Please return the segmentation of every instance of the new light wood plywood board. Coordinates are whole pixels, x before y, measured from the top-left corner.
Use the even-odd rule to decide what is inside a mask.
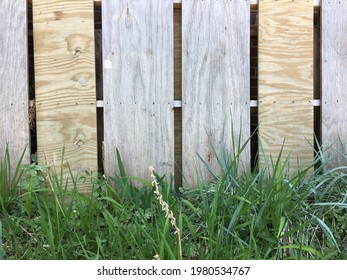
[[[290,155],[290,170],[294,172],[299,166],[307,166],[313,162],[313,119],[313,25],[313,8],[312,1],[302,0],[264,0],[259,2],[259,45],[258,49],[259,69],[258,95],[259,129],[260,146],[259,151],[262,162],[264,162],[263,151],[269,161],[270,154],[276,161],[283,147],[282,160]]]
[[[152,166],[158,174],[169,176],[174,173],[174,116],[173,105],[174,98],[173,65],[173,0],[142,0],[118,1],[104,0],[102,4],[104,73],[103,85],[104,91],[104,122],[105,132],[104,136],[105,164],[106,175],[112,176],[120,171],[116,162],[116,148],[120,151],[127,174],[151,180],[148,166]],[[142,184],[132,180],[139,187]]]
[[[330,1],[322,1],[321,15],[322,17],[321,28],[322,34],[321,38],[322,64],[322,98],[321,102],[322,118],[322,144],[325,151],[325,158],[330,159],[329,168],[347,166],[347,72],[347,21],[346,17],[347,11],[347,1],[328,0]]]
[[[97,145],[96,112],[95,62],[94,39],[93,0],[33,0],[33,18],[34,40],[36,108],[37,116],[37,140],[38,158],[40,163],[46,162],[50,166],[54,166],[59,171],[61,167],[62,155],[62,149],[65,148],[65,154],[62,168],[64,174],[68,174],[68,169],[71,168],[73,174],[84,175],[85,171],[97,171]],[[88,185],[80,185],[80,192],[88,191]]]
[[[194,186],[197,182],[197,176],[203,180],[210,180],[214,178],[206,167],[205,162],[213,172],[220,175],[219,164],[224,165],[234,159],[233,154],[238,152],[238,146],[246,142],[250,135],[250,111],[249,107],[250,91],[249,78],[250,18],[250,1],[209,0],[203,1],[192,1],[182,0],[182,84],[183,144],[183,175],[187,183]],[[250,156],[249,144],[240,155],[240,170],[249,168]],[[235,138],[235,149],[233,149],[232,133]],[[232,122],[234,127],[233,132],[231,128]]]
[[[19,159],[25,148],[27,148],[23,159],[23,163],[29,163],[30,159],[30,139],[28,115],[28,58],[26,8],[26,0],[14,0],[12,1],[0,1],[0,54],[1,59],[0,68],[0,96],[1,100],[0,105],[0,160],[3,160],[5,153],[7,143],[8,145],[12,171],[14,172]]]

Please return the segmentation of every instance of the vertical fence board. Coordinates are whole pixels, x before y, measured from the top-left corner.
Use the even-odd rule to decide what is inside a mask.
[[[312,164],[313,156],[313,150],[310,145],[313,141],[313,107],[312,103],[313,95],[313,8],[312,1],[302,0],[283,0],[279,1],[273,0],[264,0],[259,2],[259,108],[259,131],[260,145],[259,150],[261,154],[263,148],[266,156],[271,155],[276,160],[283,145],[283,159],[290,154],[291,162],[290,168],[297,169],[299,160],[301,165]]]
[[[30,159],[29,134],[28,111],[28,60],[26,8],[27,5],[25,0],[15,0],[11,1],[0,1],[0,55],[1,59],[0,68],[0,95],[1,99],[0,106],[0,161],[3,158],[7,142],[9,145],[9,149],[12,169],[14,169],[24,148],[27,147],[23,162],[28,163]]]
[[[33,16],[34,42],[36,97],[37,127],[37,141],[39,162],[46,162],[50,165],[54,165],[60,171],[62,150],[65,146],[65,160],[63,164],[64,174],[68,174],[68,167],[75,174],[83,175],[85,170],[97,171],[96,105],[95,68],[93,0],[33,0]],[[80,191],[87,191],[87,186],[80,186]]]
[[[102,4],[103,32],[104,77],[103,84],[104,89],[105,167],[106,174],[112,176],[119,170],[115,159],[117,147],[120,151],[126,170],[129,174],[149,179],[148,166],[152,165],[159,174],[169,175],[174,173],[174,136],[173,87],[173,5],[172,0],[137,0],[121,1],[104,0]]]
[[[250,131],[249,90],[249,55],[250,33],[250,5],[249,1],[208,0],[204,1],[191,1],[183,0],[182,5],[182,36],[183,90],[182,103],[183,119],[182,123],[183,129],[183,174],[188,184],[196,184],[197,174],[205,177],[205,168],[203,161],[207,163],[214,172],[219,172],[219,164],[213,149],[222,157],[224,156],[229,160],[232,153],[232,138],[231,123],[233,121],[236,143],[241,129],[241,145],[248,139]],[[250,161],[249,145],[247,145],[240,158],[240,167],[245,168],[249,167]],[[206,172],[207,180],[211,179],[210,173]],[[226,161],[221,158],[221,162]]]
[[[346,17],[347,11],[347,1],[328,0],[330,1],[322,1],[322,22],[321,26],[322,34],[322,100],[321,104],[322,116],[322,142],[323,146],[326,151],[325,155],[327,159],[332,159],[328,167],[347,166],[347,160],[347,95],[346,93],[347,87],[347,21]]]

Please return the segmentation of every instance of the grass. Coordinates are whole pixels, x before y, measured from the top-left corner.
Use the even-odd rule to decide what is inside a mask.
[[[220,164],[220,172],[212,170],[215,179],[208,183],[200,183],[195,188],[187,187],[177,192],[173,187],[172,179],[153,174],[154,183],[138,178],[144,188],[133,188],[124,168],[121,157],[118,151],[116,156],[119,168],[118,174],[108,179],[98,174],[88,173],[77,179],[70,171],[69,182],[74,186],[71,190],[57,172],[48,173],[46,165],[38,165],[33,157],[33,163],[23,167],[20,161],[12,174],[7,149],[0,170],[0,236],[2,241],[0,245],[0,259],[182,259],[202,260],[210,259],[347,259],[347,174],[340,169],[327,170],[325,162],[319,154],[310,167],[290,173],[286,167],[289,160],[281,156],[275,161],[269,158],[269,164],[255,172],[248,171],[241,173],[238,167],[239,156],[246,145],[238,146],[233,156],[216,156]],[[92,186],[92,192],[88,195],[78,193],[78,185],[86,182]],[[171,212],[165,215],[154,191],[159,191],[162,201],[166,202]],[[179,240],[172,223],[173,216],[180,235]],[[61,203],[68,198],[70,203]],[[112,185],[117,184],[117,191]],[[318,160],[320,165],[316,168]]]
[[[12,207],[14,203],[18,196],[18,187],[19,181],[22,176],[23,172],[21,169],[22,161],[25,153],[25,149],[20,157],[17,165],[15,171],[11,170],[11,163],[9,153],[8,146],[6,145],[4,156],[0,163],[0,210],[5,212]]]

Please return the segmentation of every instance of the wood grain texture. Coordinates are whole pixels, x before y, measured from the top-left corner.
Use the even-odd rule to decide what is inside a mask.
[[[29,163],[30,159],[30,138],[28,116],[28,54],[26,8],[26,0],[14,0],[12,1],[0,1],[0,54],[1,59],[0,68],[0,96],[1,100],[0,105],[0,160],[3,159],[7,142],[9,145],[11,165],[13,171],[25,147],[27,147],[23,163]]]
[[[197,182],[197,172],[201,178],[206,176],[203,162],[199,159],[198,155],[211,166],[212,170],[219,172],[218,164],[211,146],[211,143],[218,154],[226,156],[230,160],[232,156],[232,133],[234,133],[235,139],[239,139],[239,132],[241,127],[241,145],[250,137],[250,111],[249,107],[250,89],[249,83],[250,7],[249,0],[243,1],[216,0],[196,1],[182,0],[182,48],[183,78],[182,105],[183,119],[182,123],[183,131],[183,172],[186,182],[193,185]],[[248,145],[242,154],[240,160],[240,168],[248,168],[250,163],[250,151]],[[234,132],[231,131],[231,121],[234,125]],[[207,173],[206,180],[211,179],[211,175]]]
[[[264,0],[259,2],[259,94],[258,98],[259,126],[260,151],[264,150],[266,156],[271,155],[276,160],[283,146],[283,159],[290,154],[291,162],[291,170],[295,170],[298,166],[298,160],[302,167],[313,162],[313,150],[310,145],[313,141],[313,106],[312,102],[313,96],[313,9],[312,0],[283,0],[279,1],[273,0]]]
[[[150,180],[148,168],[151,164],[157,173],[169,176],[174,173],[174,121],[173,102],[174,98],[173,87],[173,5],[172,0],[123,0],[117,1],[106,0],[102,1],[104,74],[103,84],[104,90],[105,166],[106,174],[112,176],[119,170],[115,159],[117,147],[120,151],[126,170],[129,174]]]
[[[48,164],[60,170],[62,149],[65,145],[65,160],[63,164],[63,173],[68,175],[68,166],[72,169],[73,174],[83,175],[85,170],[97,171],[97,146],[95,68],[94,35],[93,0],[33,0],[33,18],[34,42],[36,97],[38,158],[41,163],[47,160]],[[88,191],[88,185],[80,185],[80,192]]]
[[[331,159],[329,166],[331,168],[341,166],[347,166],[347,96],[346,92],[347,88],[347,21],[346,17],[347,11],[347,1],[328,0],[330,1],[322,1],[322,19],[321,26],[322,34],[321,39],[322,43],[321,47],[322,57],[322,104],[321,108],[322,116],[322,146],[326,150],[325,155],[326,159]]]

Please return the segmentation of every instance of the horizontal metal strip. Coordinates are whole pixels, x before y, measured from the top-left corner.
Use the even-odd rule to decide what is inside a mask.
[[[259,0],[250,0],[250,5],[255,9],[258,4]],[[321,1],[323,0],[313,0],[313,6],[316,7],[316,8],[321,6]],[[180,4],[185,0],[173,0],[173,2],[175,5]],[[94,0],[94,1],[98,6],[103,1],[101,0]],[[32,0],[29,0],[29,4],[31,4]]]
[[[174,104],[173,108],[182,108],[182,101],[180,100],[174,100]],[[314,107],[318,107],[322,104],[321,103],[320,99],[316,99],[312,100],[312,104]],[[256,100],[250,100],[250,107],[256,108],[257,106],[258,108],[258,101]],[[97,100],[96,105],[98,108],[102,108],[104,107],[104,103],[103,100]],[[33,101],[29,101],[31,102]],[[31,104],[33,103],[29,103]]]
[[[315,7],[319,7],[321,4],[321,0],[313,0],[313,4]],[[250,0],[250,4],[253,5],[258,5],[259,0]],[[176,4],[180,4],[185,0],[173,0],[173,3]],[[102,0],[94,0],[94,2],[102,2]]]

